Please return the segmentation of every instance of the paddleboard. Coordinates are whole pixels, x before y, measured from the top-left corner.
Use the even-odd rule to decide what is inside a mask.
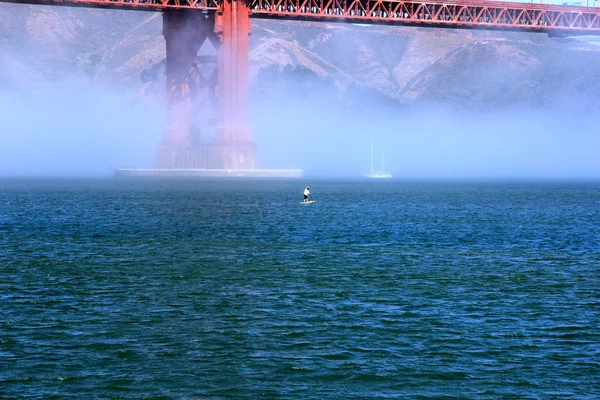
[[[311,200],[307,202],[302,201],[300,202],[298,203],[300,204],[310,204],[318,202],[315,200]]]

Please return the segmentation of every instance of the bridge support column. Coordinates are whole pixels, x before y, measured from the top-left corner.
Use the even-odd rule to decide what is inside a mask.
[[[196,10],[168,10],[163,15],[163,32],[166,42],[167,121],[161,146],[157,155],[156,168],[163,169],[257,169],[257,157],[248,120],[248,46],[250,31],[250,19],[247,4],[237,0],[225,0],[220,11],[208,13]],[[216,50],[216,56],[197,55],[200,49],[207,40]],[[212,140],[206,140],[206,133],[213,135]],[[212,67],[212,72],[208,78],[205,73]],[[215,114],[213,119],[206,116],[211,112]]]
[[[251,23],[247,1],[241,0],[224,0],[222,9],[217,12],[215,20],[215,30],[220,38],[219,59],[219,121],[216,132],[216,145],[222,149],[223,161],[228,168],[241,169],[252,169],[257,168],[257,155],[252,139],[252,134],[248,118],[248,105],[249,37],[251,33]]]

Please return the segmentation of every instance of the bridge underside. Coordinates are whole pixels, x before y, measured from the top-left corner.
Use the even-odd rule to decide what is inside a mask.
[[[234,3],[241,2],[244,9],[253,17],[339,22],[426,26],[463,29],[470,28],[497,30],[522,30],[547,33],[557,35],[600,35],[600,8],[545,4],[531,2],[504,2],[498,1],[460,0],[449,2],[441,0],[243,0],[0,0],[0,2],[12,3],[67,6],[147,11],[186,10],[201,10],[209,12],[225,12]]]
[[[162,143],[157,153],[156,168],[162,170],[210,169],[215,170],[253,170],[258,168],[258,159],[248,119],[248,45],[251,28],[251,17],[363,23],[375,23],[453,28],[469,28],[534,31],[558,35],[581,34],[600,34],[600,8],[560,6],[541,4],[461,0],[449,3],[439,0],[243,0],[0,0],[0,2],[156,11],[163,11],[163,32],[166,42],[166,71],[168,116]],[[198,55],[205,46],[212,47],[214,53]]]

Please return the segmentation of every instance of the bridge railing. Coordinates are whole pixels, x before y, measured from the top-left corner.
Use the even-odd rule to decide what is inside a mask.
[[[502,1],[513,3],[541,4],[546,5],[572,6],[573,7],[600,7],[600,0],[580,0],[574,1],[552,0],[504,0]]]
[[[405,1],[391,0],[251,0],[252,15],[310,20],[328,19],[333,21],[387,23],[456,27],[478,27],[540,31],[577,31],[581,33],[600,34],[600,9],[592,8],[520,3],[483,1],[456,1],[422,0]]]
[[[600,34],[600,8],[577,5],[547,4],[558,0],[529,0],[529,3],[506,0],[502,2],[486,0],[289,0],[247,0],[249,5],[251,15],[255,17],[309,20],[326,20],[338,22],[375,23],[465,28],[475,28],[511,30],[526,30],[542,32],[554,32],[562,34]],[[197,9],[207,11],[214,11],[221,8],[224,0],[0,0],[1,2],[130,9],[157,11],[168,9]],[[597,2],[600,0],[576,0],[582,2]]]
[[[47,5],[74,6],[100,8],[114,8],[140,10],[157,11],[165,9],[189,9],[212,10],[218,10],[223,0],[0,0],[0,2],[9,3],[17,3]]]

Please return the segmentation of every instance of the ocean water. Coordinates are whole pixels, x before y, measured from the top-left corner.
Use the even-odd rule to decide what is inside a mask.
[[[0,398],[57,399],[161,398],[186,399],[368,399],[387,398],[430,399],[600,399],[600,183],[339,182],[317,181],[153,182],[108,180],[0,180]],[[305,184],[310,183],[316,204],[299,204]]]

